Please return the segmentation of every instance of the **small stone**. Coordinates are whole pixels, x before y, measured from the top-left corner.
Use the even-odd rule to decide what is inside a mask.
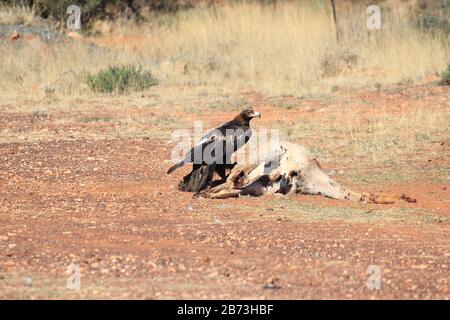
[[[274,284],[270,284],[272,283],[263,285],[262,289],[263,288],[264,289],[268,289],[277,290],[282,288],[281,286]]]
[[[13,32],[10,36],[10,38],[9,36],[10,40],[15,41],[19,39],[21,35],[19,35],[21,34],[17,32]]]
[[[81,40],[83,38],[81,34],[77,32],[73,31],[70,32],[69,33],[68,31],[67,36],[72,38],[76,40]]]

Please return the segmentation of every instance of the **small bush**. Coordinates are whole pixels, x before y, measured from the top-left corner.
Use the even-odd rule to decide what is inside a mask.
[[[447,33],[450,32],[450,22],[444,18],[441,18],[427,13],[420,16],[419,17],[416,22],[417,26],[425,31],[436,33],[436,32],[441,31],[445,34],[449,34]]]
[[[450,63],[449,63],[446,70],[443,72],[442,77],[442,82],[445,84],[450,85]]]
[[[127,66],[111,66],[105,69],[101,70],[96,74],[86,74],[86,83],[92,91],[107,93],[115,93],[119,94],[140,91],[144,90],[154,85],[158,84],[158,82],[149,71],[142,70],[140,66],[129,65]]]

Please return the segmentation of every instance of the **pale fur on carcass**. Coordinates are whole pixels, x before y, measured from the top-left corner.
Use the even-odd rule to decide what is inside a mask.
[[[332,179],[327,175],[320,165],[318,161],[310,151],[304,147],[290,142],[283,142],[276,151],[258,164],[249,165],[237,164],[230,173],[225,183],[205,191],[198,195],[210,198],[222,199],[244,195],[260,196],[266,194],[273,194],[277,193],[284,194],[299,194],[322,195],[329,198],[346,200],[361,201],[366,201],[385,204],[394,203],[400,199],[412,202],[416,200],[405,196],[379,195],[361,192],[356,192],[348,190]]]

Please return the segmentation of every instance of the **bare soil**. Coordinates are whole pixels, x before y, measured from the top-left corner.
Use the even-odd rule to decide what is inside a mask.
[[[443,172],[449,174],[449,137],[443,137],[420,154],[437,153],[429,162],[427,156],[419,157],[415,165],[425,169],[409,181],[391,179],[380,183],[359,183],[345,177],[361,169],[369,176],[371,171],[393,173],[401,169],[385,167],[373,168],[360,158],[351,163],[342,158],[323,162],[327,170],[345,170],[336,179],[355,189],[398,194],[405,193],[417,199],[417,203],[399,202],[393,205],[372,205],[333,200],[315,196],[270,196],[221,200],[194,199],[191,194],[178,191],[176,185],[189,168],[184,168],[170,176],[166,174],[173,145],[165,137],[142,135],[115,137],[109,134],[117,124],[106,121],[78,121],[83,116],[98,117],[119,117],[124,114],[143,115],[153,113],[126,101],[121,108],[116,108],[104,98],[89,102],[89,109],[56,109],[41,117],[28,111],[12,108],[8,101],[0,107],[0,129],[4,137],[0,147],[0,299],[106,298],[166,299],[170,298],[231,299],[448,299],[450,280],[450,184]],[[332,99],[301,100],[310,107],[285,111],[270,103],[270,99],[249,93],[257,110],[263,113],[260,125],[274,121],[303,121],[320,117],[321,110],[331,110]],[[425,87],[389,96],[393,112],[416,112],[418,95],[427,93],[432,99],[429,104],[448,102],[448,89]],[[189,123],[195,119],[206,119],[213,124],[221,123],[234,115],[234,111],[211,111],[211,116],[190,113],[182,108],[159,110]],[[73,290],[66,288],[67,268],[71,264],[79,265],[81,272],[81,289]],[[367,268],[372,265],[379,266],[381,271],[381,290],[371,290],[365,285],[368,278]],[[379,94],[372,92],[357,93],[366,100],[360,104],[377,104]],[[12,133],[25,135],[31,139],[13,139]],[[411,164],[412,159],[404,158],[404,164]],[[434,174],[441,174],[440,179],[434,179]]]

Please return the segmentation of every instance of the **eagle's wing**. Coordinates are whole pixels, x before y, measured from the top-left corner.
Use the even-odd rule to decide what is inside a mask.
[[[252,131],[249,127],[246,131],[242,130],[243,129],[238,130],[236,135],[234,135],[234,143],[235,147],[234,151],[236,151],[240,148],[245,144],[247,143],[247,142],[250,138],[252,134]]]
[[[206,133],[186,155],[183,161],[184,164],[192,162],[196,164],[206,163],[209,164],[216,163],[223,164],[224,152],[227,156],[227,159],[232,156],[230,155],[244,145],[249,139],[252,133],[250,128],[244,129],[238,127],[236,128],[230,128],[226,129],[216,128]]]
[[[193,162],[197,164],[198,164],[202,163],[203,151],[207,145],[208,145],[214,142],[217,138],[221,136],[221,132],[217,129],[213,129],[208,132],[204,135],[202,137],[191,149],[185,156],[183,163],[188,163]]]
[[[204,145],[203,152],[203,162],[210,164],[215,163],[220,164],[224,164],[224,161],[229,161],[233,152],[234,152],[244,145],[250,138],[252,133],[249,128],[246,130],[241,129],[233,130],[227,130],[224,134],[218,130],[217,130],[219,134],[213,135],[210,138],[208,143]]]

